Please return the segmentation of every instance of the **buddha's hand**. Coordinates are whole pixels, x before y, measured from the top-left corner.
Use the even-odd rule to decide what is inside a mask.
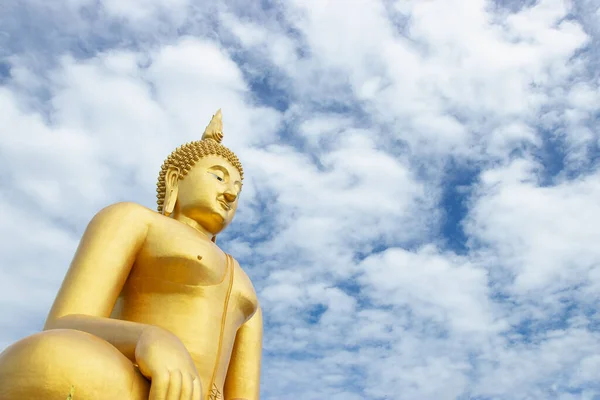
[[[202,400],[202,390],[197,370],[189,353],[181,341],[173,334],[163,329],[156,327],[152,327],[144,330],[137,343],[135,351],[136,361],[142,374],[151,380],[151,386],[149,400]]]

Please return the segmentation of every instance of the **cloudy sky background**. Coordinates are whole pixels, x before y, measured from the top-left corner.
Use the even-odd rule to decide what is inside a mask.
[[[117,201],[132,201],[155,208],[155,182],[162,161],[176,146],[199,138],[214,111],[223,107],[225,143],[240,156],[247,176],[236,221],[218,242],[238,259],[254,281],[266,315],[262,387],[263,399],[600,399],[600,166],[600,4],[594,0],[403,0],[226,1],[170,0],[0,0],[0,349],[40,329],[88,220],[101,208]]]

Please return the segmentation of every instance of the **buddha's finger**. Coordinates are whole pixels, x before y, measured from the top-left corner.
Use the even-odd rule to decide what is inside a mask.
[[[202,400],[202,391],[200,379],[197,376],[193,381],[193,390],[192,399],[195,400]]]
[[[159,372],[153,373],[151,379],[151,387],[149,396],[149,400],[165,400],[167,396],[169,385],[170,375],[167,369]]]
[[[168,394],[167,395],[166,400],[181,400],[182,380],[182,374],[180,370],[173,370],[170,374]]]
[[[182,376],[181,390],[181,394],[180,399],[183,400],[193,400],[192,396],[193,392],[193,376],[187,373],[183,373]]]

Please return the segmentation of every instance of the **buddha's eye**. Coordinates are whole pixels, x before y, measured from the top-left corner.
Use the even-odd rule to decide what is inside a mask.
[[[216,178],[216,179],[222,182],[224,181],[224,178],[214,173],[210,172],[208,173],[212,175]]]

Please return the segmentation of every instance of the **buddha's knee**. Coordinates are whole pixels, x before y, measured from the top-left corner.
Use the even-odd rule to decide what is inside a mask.
[[[7,348],[0,356],[0,400],[31,399],[65,400],[74,386],[75,399],[97,400],[117,398],[131,400],[147,400],[149,384],[129,360],[109,343],[95,336],[80,331],[63,329],[45,331],[25,338]]]

